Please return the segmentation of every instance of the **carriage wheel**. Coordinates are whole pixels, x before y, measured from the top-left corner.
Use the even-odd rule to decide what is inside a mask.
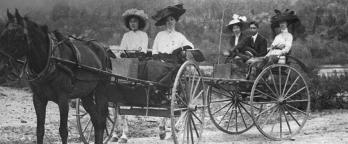
[[[258,106],[254,106],[252,107],[249,103],[249,96],[242,96],[237,90],[233,90],[235,87],[228,85],[224,85],[218,84],[220,85],[211,85],[208,90],[208,111],[211,120],[216,127],[220,130],[226,133],[231,134],[240,134],[245,132],[251,128],[254,125],[251,114],[251,109],[260,110],[262,109],[262,105]]]
[[[83,143],[87,144],[95,142],[94,141],[94,127],[93,127],[90,115],[87,113],[83,107],[80,99],[77,99],[76,106],[76,113],[77,127],[80,135],[80,139]],[[104,142],[102,143],[106,144],[109,141],[112,136],[112,132],[114,131],[116,123],[116,119],[117,119],[115,110],[113,111],[110,109],[115,109],[115,104],[110,105],[109,103],[109,114],[107,117],[106,124],[106,128],[104,132],[104,136],[103,138]]]
[[[251,110],[255,124],[260,132],[265,136],[273,140],[290,139],[301,130],[309,117],[310,109],[310,97],[308,85],[304,74],[303,74],[298,70],[290,66],[282,64],[276,64],[267,67],[262,71],[256,79],[252,88],[250,101],[251,105],[257,105],[261,104],[265,105],[264,110],[260,111]]]
[[[193,63],[187,60],[180,68],[176,76],[174,84],[172,91],[171,104],[171,119],[172,137],[175,144],[182,143],[192,143],[190,144],[198,143],[201,139],[204,126],[204,121],[206,102],[204,92],[204,86],[202,78],[198,67]]]

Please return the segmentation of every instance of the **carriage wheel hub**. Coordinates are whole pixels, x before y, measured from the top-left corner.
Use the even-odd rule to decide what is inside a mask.
[[[188,109],[190,111],[196,111],[197,109],[197,105],[195,105],[189,104]]]
[[[286,102],[286,100],[282,97],[278,99],[278,103],[281,104],[285,104]]]

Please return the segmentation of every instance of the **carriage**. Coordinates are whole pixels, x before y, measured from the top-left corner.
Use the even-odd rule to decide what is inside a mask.
[[[116,112],[122,115],[131,115],[146,116],[165,117],[170,118],[171,135],[174,143],[197,143],[201,140],[204,127],[206,123],[206,109],[208,113],[211,121],[220,131],[230,134],[240,134],[247,131],[254,126],[265,136],[270,139],[275,140],[291,139],[292,137],[300,132],[309,116],[310,108],[310,100],[309,89],[303,65],[300,61],[295,58],[290,56],[286,56],[286,62],[273,64],[266,67],[258,74],[256,78],[250,79],[248,75],[234,77],[230,63],[220,64],[214,65],[214,70],[212,75],[208,75],[200,69],[199,63],[195,61],[192,54],[195,50],[189,50],[185,53],[188,55],[187,59],[180,67],[176,74],[174,83],[163,95],[170,100],[170,104],[155,105],[150,102],[153,88],[160,85],[156,82],[137,79],[134,71],[137,67],[138,60],[133,58],[113,59],[113,65],[119,67],[121,70],[110,72],[102,72],[110,76],[110,84],[129,87],[132,91],[126,94],[129,99],[125,98],[124,102],[120,102],[119,98],[109,97],[109,109],[115,109],[115,111],[109,111],[105,133],[104,142],[107,143],[110,139],[115,128],[116,120]],[[87,143],[93,141],[93,128],[87,114],[82,107],[78,100],[76,111],[77,126],[82,142]],[[113,103],[113,101],[118,101],[118,103]]]

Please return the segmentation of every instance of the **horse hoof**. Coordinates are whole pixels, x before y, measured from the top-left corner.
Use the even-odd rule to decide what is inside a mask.
[[[164,133],[161,133],[159,134],[160,140],[164,140],[166,136],[166,135],[165,131]]]
[[[118,142],[119,138],[117,137],[113,137],[109,140],[112,142]]]
[[[118,142],[119,144],[126,143],[127,143],[128,140],[125,138],[120,138]]]

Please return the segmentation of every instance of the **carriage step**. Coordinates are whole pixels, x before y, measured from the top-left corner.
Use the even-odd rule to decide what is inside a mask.
[[[136,107],[120,106],[119,111],[120,114],[123,115],[129,115],[146,116],[163,117],[170,117],[170,109],[166,108],[150,107]],[[181,112],[179,111],[175,111],[174,114],[176,116],[180,116]]]

